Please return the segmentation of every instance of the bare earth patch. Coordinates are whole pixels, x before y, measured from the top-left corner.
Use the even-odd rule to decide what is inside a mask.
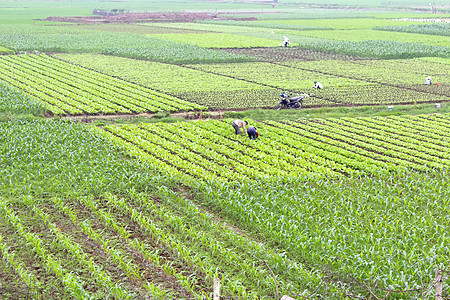
[[[227,17],[226,14],[199,13],[183,12],[181,13],[128,13],[116,15],[88,16],[58,17],[59,16],[49,17],[42,21],[68,22],[72,23],[83,24],[115,23],[137,23],[160,22],[193,22],[199,20],[242,20],[240,21],[257,20],[253,17],[249,18],[243,18]]]

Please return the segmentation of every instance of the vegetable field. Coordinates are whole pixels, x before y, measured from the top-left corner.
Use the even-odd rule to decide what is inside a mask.
[[[152,90],[118,79],[59,61],[43,54],[39,55],[6,56],[0,58],[0,67],[2,71],[0,78],[11,85],[23,90],[30,96],[41,100],[49,111],[56,115],[67,114],[132,113],[166,111],[191,110],[205,109],[204,107]]]
[[[408,60],[381,61],[365,60],[344,60],[331,59],[316,61],[295,60],[279,62],[256,62],[250,63],[169,65],[155,62],[139,61],[93,54],[69,55],[64,54],[55,56],[68,62],[92,68],[109,75],[120,73],[124,79],[153,89],[166,91],[182,99],[214,109],[274,108],[278,102],[280,92],[284,90],[294,93],[307,93],[313,95],[304,101],[305,107],[351,105],[365,105],[438,102],[450,100],[450,93],[447,81],[450,68],[445,65],[416,59]],[[314,79],[324,83],[325,89],[318,91],[312,88]],[[439,85],[426,86],[423,84],[426,76],[431,76]],[[128,65],[133,65],[133,70],[124,68]],[[151,73],[158,73],[159,77],[152,77]]]
[[[450,299],[450,66],[449,7],[409,0],[387,1],[322,0],[311,3],[240,1],[98,1],[2,0],[0,6],[0,299],[147,299],[220,300],[319,299],[434,299]],[[277,109],[281,93],[304,96],[302,109]],[[258,130],[259,138],[250,140],[245,129],[237,136],[231,123],[239,118]],[[324,85],[322,89],[313,88],[314,80]],[[285,35],[291,43],[282,47]],[[424,84],[429,75],[432,84]]]
[[[248,37],[248,36],[219,33],[185,34],[176,34],[170,33],[168,34],[160,34],[152,35],[153,37],[176,42],[187,44],[192,44],[196,46],[207,48],[231,48],[235,47],[242,48],[265,47],[275,47],[279,45],[279,42],[275,40],[255,37]]]
[[[291,122],[252,122],[261,132],[260,140],[250,141],[246,136],[234,136],[230,122],[212,121],[173,124],[108,126],[103,129],[65,121],[5,122],[0,124],[3,145],[1,155],[12,154],[0,174],[3,178],[0,199],[1,257],[10,273],[5,285],[20,281],[21,295],[45,298],[49,294],[80,299],[91,297],[137,298],[146,296],[192,299],[211,297],[213,278],[220,278],[222,296],[243,299],[273,299],[283,294],[307,296],[314,291],[338,299],[350,294],[367,295],[368,290],[356,282],[363,282],[379,295],[383,290],[406,291],[392,293],[395,298],[431,295],[430,289],[424,287],[434,280],[434,270],[448,265],[449,224],[446,218],[435,217],[448,213],[448,151],[450,118],[447,114],[415,117],[353,118]],[[346,288],[334,283],[330,275],[346,283]],[[178,182],[184,183],[184,189],[176,188]],[[122,154],[138,160],[122,159]]]
[[[134,162],[123,158],[116,147],[83,124],[49,120],[28,122],[1,122],[0,127],[2,147],[0,153],[4,167],[1,171],[0,218],[1,274],[8,273],[8,279],[2,280],[2,292],[14,292],[10,297],[57,298],[68,297],[78,299],[112,297],[116,299],[134,299],[143,297],[201,299],[211,295],[212,279],[221,276],[224,296],[243,298],[256,298],[260,295],[274,295],[273,280],[268,269],[254,255],[269,260],[271,265],[280,267],[279,285],[284,289],[300,292],[308,282],[318,282],[319,278],[304,269],[301,263],[290,262],[282,253],[239,234],[219,223],[208,213],[200,211],[194,203],[174,191],[175,187],[170,181],[171,174],[158,175],[151,164]],[[6,288],[13,283],[19,290]],[[288,266],[290,271],[281,271]]]
[[[0,98],[3,100],[0,104],[0,113],[12,112],[15,113],[21,113],[40,114],[45,112],[46,110],[39,100],[33,99],[27,95],[5,84],[0,81]]]
[[[447,148],[450,136],[446,134],[449,122],[448,116],[430,116],[410,118],[372,118],[286,122],[265,121],[261,123],[253,122],[261,136],[261,140],[253,141],[239,135],[235,136],[230,120],[188,123],[111,126],[105,127],[103,134],[111,138],[131,155],[138,157],[152,164],[163,173],[178,174],[186,180],[186,184],[199,181],[208,182],[215,181],[232,182],[239,178],[274,182],[289,183],[294,178],[340,178],[351,175],[380,175],[390,173],[413,171],[423,172],[430,169],[443,170],[450,166],[450,152]],[[422,138],[415,137],[421,131]]]

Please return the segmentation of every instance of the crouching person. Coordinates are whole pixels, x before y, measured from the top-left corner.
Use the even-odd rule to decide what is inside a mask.
[[[248,122],[246,121],[241,120],[237,119],[232,122],[232,125],[235,130],[235,134],[238,135],[242,133],[240,129],[241,128],[243,128],[244,132],[246,131],[246,125],[248,125]]]
[[[253,126],[251,126],[247,129],[247,133],[249,137],[251,140],[255,140],[259,135],[256,128]]]

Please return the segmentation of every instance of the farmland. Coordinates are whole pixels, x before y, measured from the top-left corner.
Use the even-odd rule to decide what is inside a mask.
[[[283,89],[294,93],[303,93],[314,94],[305,101],[305,106],[368,104],[419,103],[449,100],[447,66],[437,63],[431,63],[415,59],[404,61],[382,61],[376,64],[371,60],[339,61],[332,59],[325,60],[318,64],[315,60],[308,62],[303,61],[263,62],[224,64],[200,64],[170,65],[152,62],[121,59],[95,54],[85,54],[75,55],[59,54],[54,56],[67,62],[91,68],[109,75],[121,73],[124,79],[150,88],[167,92],[185,100],[209,107],[222,109],[226,108],[241,109],[247,107],[275,107],[276,99]],[[428,73],[441,85],[424,86],[423,81]],[[330,87],[321,91],[316,91],[312,88],[313,80],[317,80]],[[123,67],[131,64],[135,67],[131,70],[127,68],[125,72]],[[154,73],[159,73],[158,78],[150,75]],[[407,69],[406,75],[400,71]]]
[[[63,63],[44,55],[27,55],[25,56],[6,56],[0,60],[2,71],[1,79],[8,83],[25,91],[30,95],[43,100],[49,111],[56,115],[61,114],[69,114],[122,113],[156,112],[161,110],[168,111],[203,109],[203,107],[151,90],[117,79]],[[73,88],[77,89],[73,92]]]
[[[449,220],[450,120],[449,7],[442,5],[434,8],[407,0],[391,2],[338,0],[312,3],[213,2],[113,1],[50,1],[4,0],[0,8],[0,299],[216,299],[281,299],[285,294],[295,299],[433,299],[450,297],[450,225]],[[275,109],[282,91],[305,96],[302,109]],[[231,124],[238,117],[257,129],[259,137],[254,140],[236,133]],[[289,37],[291,45],[282,48],[283,35]],[[314,80],[324,84],[324,89],[313,89]],[[433,84],[424,84],[429,75]]]
[[[136,154],[162,168],[160,172],[164,172],[166,165],[176,167],[183,175],[187,175],[187,183],[201,180],[206,182],[215,180],[227,182],[243,176],[251,180],[281,181],[286,184],[296,177],[317,178],[368,174],[372,175],[403,171],[409,169],[424,171],[429,168],[446,169],[450,163],[449,153],[445,147],[449,141],[436,141],[437,145],[432,144],[433,134],[429,134],[427,141],[417,141],[414,137],[420,127],[409,126],[406,133],[405,123],[414,122],[428,128],[439,128],[439,122],[435,119],[430,120],[418,118],[411,120],[403,117],[386,120],[370,119],[349,119],[342,122],[318,121],[283,123],[268,121],[256,125],[261,136],[267,137],[268,144],[256,143],[250,140],[242,140],[239,136],[232,138],[228,137],[230,131],[227,122],[213,122],[183,123],[171,125],[113,126],[106,126],[104,135],[108,135],[131,154]],[[405,129],[404,136],[395,136],[399,126]],[[389,121],[396,125],[389,127]],[[178,171],[171,170],[172,175]],[[442,119],[445,125],[446,119]]]

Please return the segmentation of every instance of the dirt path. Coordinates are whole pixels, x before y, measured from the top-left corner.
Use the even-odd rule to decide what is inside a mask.
[[[117,120],[122,119],[124,120],[138,118],[152,118],[158,115],[157,113],[142,113],[138,114],[119,114],[97,115],[75,115],[59,116],[60,119],[68,120],[72,120],[87,123],[89,123],[100,120]],[[213,119],[222,118],[224,110],[216,110],[218,111],[198,112],[183,112],[177,113],[167,114],[167,117],[178,118],[190,119],[194,119],[213,118]],[[56,118],[53,116],[47,116],[47,118]],[[240,111],[238,110],[232,110],[235,111]],[[165,115],[161,117],[166,117]]]

